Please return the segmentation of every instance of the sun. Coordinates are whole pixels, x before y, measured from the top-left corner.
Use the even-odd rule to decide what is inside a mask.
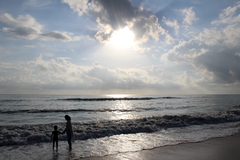
[[[109,43],[110,44],[116,47],[120,47],[123,48],[131,46],[135,45],[134,44],[134,35],[132,31],[130,31],[128,27],[126,27],[122,29],[114,32],[111,37]]]

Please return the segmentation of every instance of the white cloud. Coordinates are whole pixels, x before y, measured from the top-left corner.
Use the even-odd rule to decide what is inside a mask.
[[[225,24],[223,23],[228,24],[236,23],[240,22],[240,14],[236,16],[234,16],[236,13],[236,11],[239,7],[240,9],[240,2],[238,2],[232,7],[230,6],[223,10],[223,11],[219,16],[219,20],[215,20],[211,23],[214,24],[218,25],[221,24]]]
[[[70,8],[75,12],[77,12],[79,16],[80,16],[85,13],[86,14],[88,14],[89,10],[93,9],[93,10],[95,9],[96,11],[97,6],[90,6],[95,4],[93,3],[89,3],[89,0],[80,0],[82,1],[74,0],[62,0],[63,3],[65,3],[69,4]]]
[[[3,31],[7,33],[11,34],[15,36],[24,38],[29,39],[34,39],[39,38],[42,40],[50,40],[69,41],[75,41],[80,40],[81,37],[77,36],[76,36],[72,38],[69,35],[71,34],[69,33],[57,31],[53,31],[46,33],[42,33],[43,26],[38,23],[34,18],[29,15],[19,15],[15,20],[10,14],[6,13],[1,15],[0,16],[0,21],[13,27],[15,28],[11,28],[3,27]]]
[[[53,57],[55,55],[53,53],[45,52],[40,54],[47,57]]]
[[[170,35],[168,35],[166,31],[158,24],[158,19],[152,12],[145,10],[142,6],[138,8],[132,6],[130,0],[116,0],[112,1],[106,0],[94,0],[90,1],[86,0],[81,1],[73,0],[62,0],[63,3],[67,3],[73,11],[78,13],[79,16],[85,14],[95,18],[97,23],[98,23],[99,29],[95,35],[96,39],[101,42],[105,42],[109,40],[114,31],[116,31],[122,28],[128,27],[135,35],[135,41],[139,43],[145,43],[151,38],[158,40],[160,36],[168,36],[165,38],[170,39]],[[170,42],[170,40],[167,41]]]
[[[240,27],[236,25],[228,25],[228,26],[224,28],[219,30],[215,29],[204,29],[204,31],[200,33],[198,37],[195,38],[198,40],[199,40],[204,43],[208,45],[215,46],[213,45],[222,44],[229,46],[227,47],[232,47],[238,45],[239,45],[240,41]]]
[[[185,14],[185,17],[183,23],[190,25],[192,25],[193,21],[199,20],[198,19],[195,14],[194,10],[193,12],[193,7],[189,7],[191,8],[186,8],[182,10],[179,11],[181,11],[184,16]]]
[[[200,33],[198,37],[195,38],[197,39],[205,43],[205,44],[213,46],[213,45],[217,45],[219,43],[218,41],[224,38],[223,33],[220,31],[216,29],[207,29],[205,28],[203,32]]]
[[[19,27],[29,27],[34,28],[34,29],[39,31],[40,33],[40,30],[44,27],[38,23],[34,18],[29,15],[19,15],[15,20],[10,14],[6,13],[1,15],[0,16],[0,21],[2,21],[2,22],[7,24],[18,28]]]
[[[24,86],[26,90],[31,89],[35,90],[40,88],[44,90],[51,89],[56,90],[63,89],[74,90],[85,89],[90,90],[92,89],[105,91],[110,90],[142,90],[146,89],[155,90],[163,89],[169,87],[176,89],[180,87],[177,83],[177,78],[174,82],[174,76],[171,76],[170,73],[165,74],[163,70],[161,73],[155,69],[155,71],[151,71],[136,69],[123,69],[119,68],[115,69],[110,69],[105,67],[98,62],[96,62],[91,66],[87,67],[79,66],[73,64],[65,58],[60,58],[52,59],[48,61],[43,60],[43,56],[40,56],[33,59],[33,60],[26,63],[0,63],[0,72],[3,73],[1,77],[1,81],[0,88],[7,86],[13,86],[17,89],[21,88],[21,86]],[[154,72],[158,72],[160,75],[154,75]],[[169,81],[171,78],[171,82]]]
[[[31,48],[35,48],[35,46],[33,45],[26,45],[23,47]]]
[[[39,36],[40,33],[41,35],[41,29],[44,27],[38,23],[34,18],[29,15],[19,15],[15,20],[10,14],[6,13],[1,15],[0,16],[0,21],[16,28],[3,28],[3,31],[19,37],[21,37],[29,39],[33,39]]]
[[[177,21],[178,20],[171,21],[167,19],[165,19],[167,18],[163,16],[163,20],[167,26],[172,27],[174,28],[177,35],[178,35],[178,30],[179,32],[180,27]]]
[[[188,47],[189,55],[177,54],[182,58],[189,59],[190,53],[195,52],[199,54],[191,57],[192,62],[194,62],[196,66],[190,70],[182,71],[172,71],[166,70],[160,65],[155,65],[148,69],[123,69],[119,68],[115,69],[110,69],[104,66],[100,63],[96,62],[91,66],[78,66],[70,62],[67,58],[61,57],[45,61],[41,55],[26,63],[0,63],[0,70],[1,74],[0,79],[0,88],[6,88],[14,90],[22,89],[26,90],[30,90],[33,92],[40,91],[54,91],[51,93],[58,93],[58,90],[79,91],[87,90],[89,91],[93,90],[104,91],[120,90],[124,92],[139,91],[153,91],[150,93],[166,93],[166,91],[181,91],[181,89],[187,90],[191,88],[198,89],[205,86],[209,86],[213,82],[230,84],[238,81],[240,77],[238,73],[240,66],[236,63],[240,57],[236,55],[238,58],[231,62],[221,66],[225,69],[229,68],[227,71],[228,77],[224,76],[224,70],[218,69],[227,57],[224,57],[221,51],[219,58],[216,56],[215,52],[199,47],[196,51],[193,46],[191,49],[189,48],[195,44],[187,42],[181,42],[175,50],[177,52],[184,47]],[[216,68],[215,66],[217,61],[222,61]],[[231,54],[229,59],[233,58]]]
[[[193,40],[189,40],[191,41],[180,41],[178,45],[176,45],[166,53],[161,56],[162,59],[167,60],[174,62],[181,63],[193,63],[194,59],[195,59],[200,56],[207,53],[209,50],[205,48],[204,48],[197,43]]]
[[[35,8],[44,7],[48,5],[53,3],[53,1],[45,0],[40,0],[42,1],[36,0],[30,0],[26,1],[23,5],[23,7],[29,8],[29,7],[33,8],[34,7]]]
[[[84,37],[82,36],[76,36],[72,38],[72,41],[78,41],[82,38]],[[88,36],[87,38],[89,38]]]

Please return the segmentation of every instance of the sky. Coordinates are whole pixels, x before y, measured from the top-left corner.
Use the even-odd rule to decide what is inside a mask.
[[[0,0],[0,94],[132,94],[156,94],[160,95],[179,94],[240,94],[240,1],[228,0],[119,0]]]

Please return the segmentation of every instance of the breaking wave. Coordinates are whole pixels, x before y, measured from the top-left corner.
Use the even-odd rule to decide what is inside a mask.
[[[198,114],[176,115],[169,115],[148,117],[136,119],[118,120],[106,120],[86,122],[73,122],[74,136],[76,140],[84,140],[93,138],[97,138],[115,135],[124,134],[138,133],[142,132],[149,133],[155,132],[160,130],[175,127],[185,127],[194,125],[217,124],[231,122],[240,122],[240,109],[236,109],[232,110],[207,114]],[[54,125],[58,125],[60,131],[65,128],[65,123],[56,123],[54,124],[23,125],[0,126],[0,146],[13,145],[19,145],[36,143],[43,142],[50,142],[50,136]],[[59,138],[61,140],[65,140],[66,135],[60,135]]]
[[[117,108],[112,108],[94,109],[81,109],[83,108],[75,109],[41,109],[43,110],[37,109],[33,109],[9,110],[0,110],[0,113],[3,114],[8,114],[31,113],[43,113],[60,112],[65,112],[63,113],[70,112],[117,112],[134,112],[151,111],[151,110],[156,111],[169,110],[178,109],[191,108],[195,106],[183,106],[173,107],[169,106],[171,107],[151,107],[143,108],[139,107],[127,109]]]

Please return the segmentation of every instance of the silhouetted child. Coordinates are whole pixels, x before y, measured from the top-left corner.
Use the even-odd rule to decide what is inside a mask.
[[[58,150],[58,136],[59,132],[61,135],[62,133],[56,129],[58,129],[58,126],[55,125],[54,127],[54,131],[52,132],[51,139],[53,142],[53,149],[54,151],[54,146],[56,142],[56,150]]]

